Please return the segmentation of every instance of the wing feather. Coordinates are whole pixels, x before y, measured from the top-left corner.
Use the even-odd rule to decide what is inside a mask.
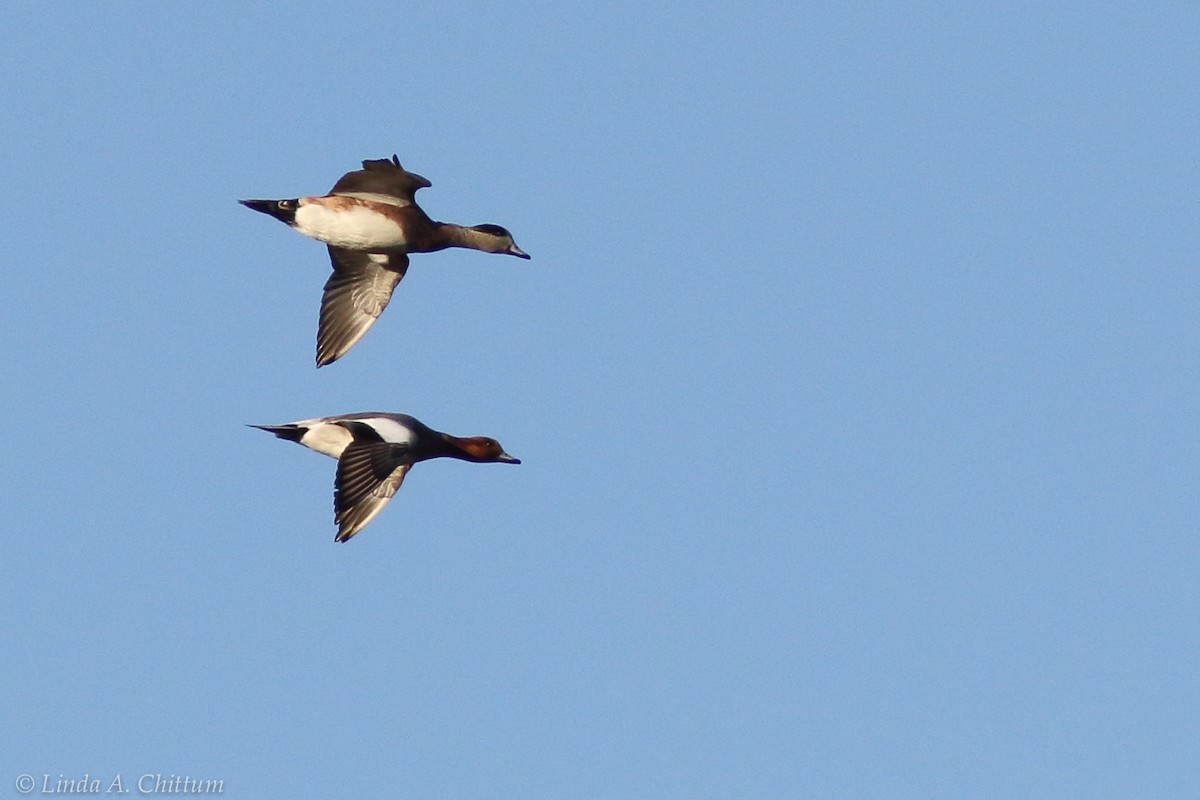
[[[353,347],[371,327],[388,304],[395,288],[403,277],[408,267],[408,256],[404,253],[377,254],[328,246],[333,272],[325,285],[321,304],[317,340],[317,367],[329,364],[341,357]]]

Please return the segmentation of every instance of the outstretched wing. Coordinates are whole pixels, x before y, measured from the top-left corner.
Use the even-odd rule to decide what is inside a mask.
[[[324,366],[343,356],[371,327],[387,305],[395,288],[406,272],[409,261],[406,253],[379,254],[328,246],[333,272],[325,285],[321,305],[317,341],[317,367]]]
[[[417,190],[431,186],[431,182],[422,176],[409,172],[402,167],[394,154],[392,159],[364,160],[362,170],[350,172],[341,177],[334,186],[329,194],[355,197],[401,206],[415,204],[415,194]]]
[[[384,442],[355,441],[348,446],[339,459],[336,472],[334,501],[335,521],[340,527],[334,541],[343,542],[354,536],[378,514],[399,488],[411,466],[406,457],[408,445]]]

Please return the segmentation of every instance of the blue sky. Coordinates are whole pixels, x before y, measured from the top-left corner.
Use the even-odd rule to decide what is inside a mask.
[[[14,796],[19,775],[136,779],[146,773],[224,780],[225,797],[578,798],[1194,798],[1198,793],[1198,419],[1197,8],[1190,4],[558,4],[490,5],[78,3],[12,5],[0,27],[0,213],[6,238],[3,485],[0,796]],[[508,226],[531,262],[459,251],[416,256],[387,313],[350,355],[319,372],[311,364],[325,249],[234,201],[322,193],[362,159],[392,155],[434,182],[418,199],[434,219]],[[446,432],[495,436],[523,465],[420,464],[380,518],[347,545],[332,543],[332,461],[244,426],[361,410],[405,411]]]

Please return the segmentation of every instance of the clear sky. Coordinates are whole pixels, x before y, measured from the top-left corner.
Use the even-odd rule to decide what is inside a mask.
[[[1198,103],[1200,6],[1190,3],[261,4],[254,3],[10,3],[0,24],[0,222],[5,240],[2,486],[0,797],[16,796],[19,776],[122,778],[127,789],[146,773],[222,780],[229,798],[1194,798],[1200,795],[1200,577]],[[317,306],[329,268],[323,246],[234,201],[322,193],[362,159],[392,155],[433,182],[418,198],[434,219],[506,225],[532,261],[456,251],[417,256],[382,320],[343,360],[313,368]],[[333,543],[331,460],[244,426],[365,410],[408,412],[441,431],[495,436],[522,466],[421,463],[379,518],[348,544]]]

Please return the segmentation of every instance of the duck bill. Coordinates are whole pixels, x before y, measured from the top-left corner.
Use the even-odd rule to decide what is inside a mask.
[[[524,259],[528,260],[532,257],[514,244],[505,252],[508,254]]]
[[[498,457],[497,455],[497,461],[504,463],[519,464],[522,462],[520,460],[506,453],[502,452]]]

